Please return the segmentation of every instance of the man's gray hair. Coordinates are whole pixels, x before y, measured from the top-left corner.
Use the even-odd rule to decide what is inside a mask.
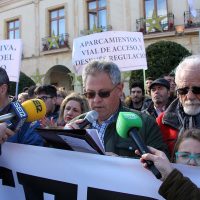
[[[176,85],[178,80],[179,82],[179,77],[181,73],[181,72],[189,70],[192,71],[196,71],[197,73],[200,72],[200,55],[191,55],[193,56],[189,56],[183,59],[177,67],[176,69],[175,78]]]
[[[88,75],[93,75],[99,72],[103,72],[108,74],[113,84],[115,85],[121,82],[121,73],[118,67],[115,63],[106,61],[91,61],[84,69],[82,74],[83,84],[84,88],[85,86]]]

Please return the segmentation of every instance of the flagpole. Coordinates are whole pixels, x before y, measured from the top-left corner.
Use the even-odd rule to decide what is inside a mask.
[[[145,88],[146,82],[146,73],[144,68],[143,70],[143,79],[144,85],[145,95],[146,93],[146,86]]]
[[[17,99],[18,95],[19,82],[16,82],[16,87],[15,96]]]

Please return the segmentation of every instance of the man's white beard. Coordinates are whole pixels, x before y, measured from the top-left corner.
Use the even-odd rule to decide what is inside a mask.
[[[189,115],[193,115],[192,116],[196,115],[200,113],[200,102],[198,101],[199,102],[193,101],[195,102],[190,101],[186,101],[184,104],[183,108],[185,113]]]

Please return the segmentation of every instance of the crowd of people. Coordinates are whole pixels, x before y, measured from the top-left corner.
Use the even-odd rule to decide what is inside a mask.
[[[174,75],[171,73],[155,79],[151,77],[146,78],[146,87],[140,82],[136,81],[132,82],[130,89],[130,95],[124,98],[123,85],[121,78],[121,73],[117,65],[111,62],[103,61],[91,61],[84,69],[82,75],[84,89],[83,94],[65,91],[64,88],[57,88],[52,85],[33,86],[29,88],[24,88],[24,92],[18,95],[18,99],[20,103],[32,98],[38,98],[44,101],[47,109],[46,117],[42,120],[30,123],[25,123],[17,133],[7,127],[6,123],[0,123],[0,144],[6,141],[34,145],[44,145],[44,140],[38,135],[36,127],[57,127],[62,128],[67,124],[74,129],[79,129],[78,125],[89,110],[94,110],[98,112],[98,119],[86,127],[89,128],[97,129],[98,133],[106,152],[121,156],[135,158],[139,157],[144,166],[147,167],[145,160],[152,160],[162,175],[161,181],[164,181],[158,192],[166,199],[198,199],[200,191],[189,179],[184,177],[178,170],[173,168],[170,162],[173,162],[196,166],[200,166],[200,78],[198,72],[200,72],[200,56],[194,55],[186,58],[178,65]],[[139,116],[142,122],[142,126],[137,132],[148,147],[151,153],[140,155],[136,145],[131,138],[122,138],[117,134],[116,127],[116,122],[120,111],[130,112]],[[0,115],[8,113],[10,108],[10,102],[17,100],[13,97],[9,96],[9,79],[5,70],[0,68]],[[184,195],[188,192],[187,197]]]

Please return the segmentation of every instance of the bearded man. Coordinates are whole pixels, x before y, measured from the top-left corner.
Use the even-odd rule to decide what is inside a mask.
[[[181,133],[187,129],[194,128],[200,128],[200,75],[199,77],[200,71],[200,55],[194,55],[186,58],[178,65],[175,76],[175,80],[177,87],[177,95],[178,95],[177,99],[172,102],[165,112],[160,115],[157,119],[157,123],[159,124],[164,140],[167,144],[171,154],[175,143],[178,137]]]

